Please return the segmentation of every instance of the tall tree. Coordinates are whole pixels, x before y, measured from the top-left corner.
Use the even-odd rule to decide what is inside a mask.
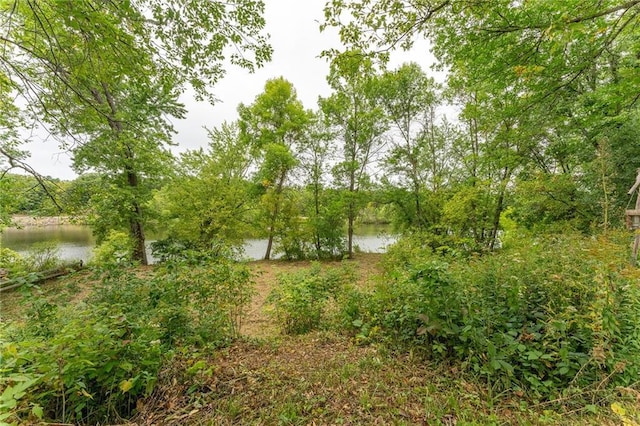
[[[249,169],[253,162],[249,147],[239,136],[239,130],[236,124],[223,123],[220,127],[209,131],[209,146],[207,151],[200,149],[182,154],[175,175],[170,181],[156,196],[155,200],[170,237],[186,240],[198,244],[209,244],[216,239],[230,245],[240,245],[248,227],[247,214],[255,208],[251,199],[249,183]]]
[[[266,213],[266,221],[268,236],[268,243],[264,259],[270,259],[278,223],[282,217],[282,208],[285,186],[292,170],[298,163],[295,154],[305,136],[305,132],[312,119],[312,113],[305,109],[297,97],[296,91],[291,83],[281,77],[267,81],[263,93],[259,94],[252,105],[246,106],[241,104],[238,108],[240,119],[239,123],[242,138],[248,141],[260,163],[257,175],[258,181],[265,190],[262,198]]]
[[[396,199],[401,204],[400,208],[404,210],[408,208],[414,212],[409,219],[411,226],[424,229],[433,224],[424,207],[425,190],[429,189],[434,193],[438,192],[445,182],[446,162],[446,152],[443,139],[437,127],[435,110],[438,105],[437,85],[415,62],[401,65],[398,69],[383,73],[378,89],[380,102],[392,126],[391,145],[384,162],[386,169],[390,172],[387,176],[388,181],[396,179],[399,186],[410,191],[413,206],[408,206]]]
[[[333,170],[335,185],[345,190],[345,208],[347,220],[347,248],[349,257],[353,257],[353,245],[354,223],[362,204],[360,191],[367,183],[370,177],[368,168],[380,152],[384,144],[383,136],[388,127],[384,113],[378,102],[376,85],[378,82],[372,61],[361,53],[356,51],[346,53],[335,59],[332,63],[328,81],[334,92],[330,97],[319,99],[320,108],[342,142],[342,150],[340,160]]]
[[[309,254],[319,259],[341,257],[344,251],[344,216],[340,210],[336,191],[332,190],[328,187],[330,183],[329,177],[331,164],[335,157],[335,136],[327,126],[327,121],[322,115],[322,110],[315,115],[299,154],[300,168],[303,174],[301,179],[306,185],[306,190],[310,195],[310,201],[306,207],[307,225],[312,235],[314,252]]]
[[[429,0],[422,2],[375,0],[347,2],[336,0],[327,5],[325,26],[334,25],[339,27],[343,40],[349,47],[374,49],[387,56],[388,50],[397,47],[409,48],[417,37],[427,37],[432,43],[436,56],[452,73],[473,74],[476,84],[467,87],[471,90],[489,94],[492,99],[509,96],[510,111],[502,117],[509,117],[513,125],[510,129],[530,139],[521,152],[549,174],[568,173],[568,163],[557,163],[580,154],[580,171],[576,168],[573,178],[577,184],[590,186],[591,191],[597,191],[597,182],[602,183],[622,172],[629,175],[621,178],[627,181],[633,181],[633,166],[618,170],[611,168],[614,176],[597,177],[596,170],[601,170],[603,151],[620,147],[608,143],[629,130],[623,126],[638,112],[640,74],[637,70],[637,53],[640,49],[638,26],[640,19],[640,1],[591,0],[508,1],[473,1]],[[600,197],[606,205],[609,190],[601,190]],[[583,179],[585,169],[594,177]],[[525,122],[529,127],[524,133],[520,128]],[[614,150],[611,158],[621,158]],[[554,163],[560,165],[561,169],[554,169]]]

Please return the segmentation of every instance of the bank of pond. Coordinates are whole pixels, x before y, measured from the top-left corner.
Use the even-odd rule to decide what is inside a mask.
[[[46,244],[55,244],[57,248],[57,257],[63,261],[80,261],[86,262],[90,260],[96,241],[89,227],[85,225],[61,224],[44,226],[28,226],[20,228],[7,228],[0,233],[0,247],[10,249],[23,255],[28,253],[31,248]],[[380,225],[362,225],[355,230],[354,241],[355,245],[361,252],[383,253],[388,245],[394,242],[397,238],[391,231],[390,226]],[[267,238],[246,238],[243,247],[243,256],[249,260],[258,260],[263,258],[267,247]],[[151,243],[155,241],[157,236],[151,234],[147,240],[147,255],[151,262],[156,261],[151,252]]]

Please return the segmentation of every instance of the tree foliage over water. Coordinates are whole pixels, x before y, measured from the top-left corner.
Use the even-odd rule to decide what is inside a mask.
[[[8,169],[26,166],[16,133],[24,122],[37,117],[73,154],[75,170],[96,172],[105,190],[92,194],[84,208],[99,238],[112,229],[126,229],[137,247],[135,257],[144,263],[144,227],[165,220],[170,235],[204,243],[216,239],[230,240],[249,235],[266,235],[274,249],[288,257],[354,254],[353,229],[365,208],[383,210],[399,230],[429,232],[440,245],[463,245],[466,250],[491,250],[498,246],[504,220],[508,218],[527,228],[571,227],[588,233],[615,225],[629,199],[625,195],[638,167],[637,54],[638,2],[524,2],[428,1],[415,4],[389,1],[327,2],[323,27],[337,26],[348,50],[326,52],[332,63],[328,81],[333,93],[319,100],[316,111],[306,110],[296,98],[294,86],[283,78],[270,80],[252,105],[239,105],[238,121],[210,131],[211,151],[185,154],[178,165],[170,152],[173,130],[168,117],[182,117],[185,111],[176,98],[189,83],[201,97],[213,97],[212,86],[224,73],[223,59],[251,69],[269,59],[270,48],[261,32],[263,4],[257,2],[207,3],[151,0],[131,2],[4,2],[3,7],[3,105],[5,109],[3,153]],[[448,80],[440,86],[415,63],[388,70],[384,63],[392,48],[409,48],[417,38],[427,38]],[[338,234],[346,235],[346,245],[341,244]],[[27,102],[12,102],[16,94]],[[53,201],[58,191],[46,191]]]
[[[270,58],[271,49],[261,32],[264,25],[262,3],[250,1],[219,2],[147,1],[106,2],[98,1],[76,2],[20,1],[2,2],[3,51],[0,60],[3,79],[4,115],[15,105],[4,98],[13,93],[26,104],[24,113],[59,137],[62,147],[72,150],[76,171],[94,170],[102,175],[113,196],[95,205],[100,217],[99,229],[127,226],[135,248],[134,257],[142,263],[147,262],[144,246],[144,205],[149,199],[149,188],[154,179],[166,173],[170,158],[167,150],[173,130],[168,117],[183,117],[184,111],[176,99],[189,83],[199,96],[213,98],[210,88],[224,73],[222,63],[227,56],[237,65],[252,69]],[[19,167],[31,171],[22,164],[24,154],[15,147],[14,138],[3,143],[1,152],[11,168]],[[10,131],[15,128],[16,122],[3,124]]]

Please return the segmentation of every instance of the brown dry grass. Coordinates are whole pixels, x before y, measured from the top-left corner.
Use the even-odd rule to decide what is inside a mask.
[[[350,337],[324,332],[314,332],[307,335],[265,340],[240,340],[227,348],[213,352],[193,353],[174,358],[161,374],[158,386],[150,398],[138,402],[139,411],[132,424],[141,425],[451,425],[616,425],[610,417],[580,414],[567,415],[562,407],[532,407],[515,395],[504,395],[493,399],[482,383],[468,376],[462,376],[455,367],[434,363],[410,354],[394,354],[381,347],[356,345]]]

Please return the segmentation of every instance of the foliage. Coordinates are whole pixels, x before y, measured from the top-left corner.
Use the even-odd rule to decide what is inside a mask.
[[[510,215],[517,223],[530,229],[547,229],[554,228],[559,231],[570,227],[587,233],[597,220],[597,213],[594,208],[593,202],[568,174],[548,175],[539,173],[528,179],[524,179],[519,182],[516,189]]]
[[[37,243],[30,246],[25,260],[28,271],[39,272],[55,268],[60,266],[61,262],[59,258],[59,250],[56,242],[45,242],[41,243]]]
[[[253,281],[248,267],[235,261],[229,257],[231,253],[222,245],[214,245],[207,251],[200,250],[183,252],[180,258],[170,260],[160,265],[156,287],[152,296],[156,301],[153,307],[164,312],[162,321],[167,322],[167,337],[170,341],[187,338],[187,342],[217,346],[227,343],[229,339],[239,337],[244,311],[250,302],[253,294]],[[174,328],[181,332],[174,337]]]
[[[14,174],[4,174],[0,180],[0,203],[3,213],[9,215],[18,214],[43,215],[55,215],[59,213],[58,209],[52,202],[50,196],[59,196],[59,192],[62,190],[60,181],[53,179],[49,179],[40,181],[33,176]]]
[[[153,388],[156,373],[161,363],[162,352],[158,338],[158,331],[139,316],[123,312],[122,305],[104,303],[83,307],[75,307],[59,310],[49,305],[50,314],[34,317],[17,336],[2,334],[3,372],[9,385],[22,375],[34,379],[28,394],[11,411],[17,419],[31,407],[41,407],[40,416],[49,419],[58,419],[62,422],[74,422],[87,423],[131,415],[137,398],[146,394]]]
[[[311,250],[307,255],[308,258],[322,259],[342,259],[346,252],[344,225],[345,220],[340,198],[340,192],[327,189],[321,192],[320,199],[322,202],[314,213],[310,214],[306,224],[310,229],[315,241]]]
[[[7,275],[11,277],[27,271],[27,263],[25,259],[18,253],[10,249],[2,247],[0,250],[0,269],[3,269],[7,271]]]
[[[598,389],[613,385],[633,386],[640,368],[638,327],[640,323],[640,291],[637,271],[628,267],[624,245],[603,236],[594,241],[571,235],[561,236],[555,235],[515,243],[503,252],[466,261],[443,262],[430,253],[418,252],[408,255],[400,251],[390,252],[385,278],[369,296],[360,295],[366,301],[353,312],[352,323],[362,340],[381,339],[401,347],[421,349],[434,358],[459,362],[464,369],[486,379],[491,389],[522,389],[535,398],[551,398],[579,394],[586,389]]]
[[[47,129],[57,136],[61,147],[72,149],[74,165],[77,172],[97,171],[110,191],[101,191],[93,195],[92,213],[97,216],[99,238],[112,229],[128,231],[133,242],[133,258],[146,265],[144,225],[148,217],[142,208],[151,198],[151,189],[159,177],[166,174],[171,161],[170,145],[174,130],[168,118],[182,118],[186,112],[177,97],[189,83],[199,97],[207,96],[213,101],[210,88],[224,73],[221,63],[228,57],[233,64],[252,70],[270,58],[271,49],[261,32],[264,25],[262,2],[246,1],[191,3],[186,9],[182,1],[143,1],[110,3],[98,1],[59,3],[44,0],[36,7],[19,2],[9,2],[0,7],[1,24],[6,30],[5,40],[10,46],[0,57],[4,77],[13,83],[11,87],[32,115],[47,124]]]
[[[238,110],[239,116],[240,136],[258,159],[258,170],[254,177],[256,185],[261,189],[260,207],[262,211],[263,225],[268,231],[268,243],[264,259],[270,258],[273,241],[277,233],[278,224],[287,218],[281,212],[286,185],[294,168],[298,165],[297,153],[305,137],[305,133],[312,120],[311,112],[304,109],[292,84],[282,77],[266,81],[263,93],[259,94],[251,106],[239,105]]]
[[[0,331],[3,381],[0,387],[4,393],[0,408],[13,421],[41,418],[67,423],[101,423],[129,417],[135,412],[138,399],[150,394],[156,384],[158,371],[171,357],[172,351],[178,346],[203,345],[217,348],[238,336],[242,313],[252,295],[251,277],[247,268],[223,257],[201,254],[186,254],[180,259],[175,259],[145,276],[114,263],[95,272],[101,279],[85,304],[60,308],[33,295],[29,300],[29,307],[25,312],[24,325]]]
[[[32,245],[24,256],[10,249],[4,248],[0,248],[0,269],[5,270],[9,279],[25,279],[28,283],[33,279],[37,279],[38,273],[60,267],[64,263],[60,260],[57,243],[45,242],[43,243],[36,243]]]
[[[342,267],[322,270],[321,265],[316,262],[309,269],[292,274],[278,276],[278,285],[268,297],[268,301],[273,304],[273,315],[284,333],[289,334],[303,334],[320,327],[324,319],[327,319],[329,302],[336,299],[354,280],[354,271],[346,263]]]
[[[331,96],[319,99],[319,105],[328,128],[335,134],[342,144],[338,147],[339,156],[332,170],[334,186],[340,190],[342,211],[347,220],[347,251],[349,256],[353,256],[353,236],[355,220],[365,201],[361,191],[370,184],[370,168],[384,144],[383,136],[388,127],[387,118],[379,104],[378,91],[379,80],[376,74],[373,62],[359,51],[350,51],[332,61],[330,73],[327,79],[334,92]]]
[[[247,180],[248,172],[253,160],[248,144],[239,137],[238,125],[225,123],[220,127],[209,131],[209,145],[208,150],[189,151],[181,155],[175,174],[164,187],[155,194],[153,205],[159,213],[163,228],[170,237],[190,241],[196,244],[209,242],[218,238],[229,244],[239,245],[250,228],[251,213],[255,210],[255,202],[250,192],[251,186]]]
[[[132,253],[133,249],[132,242],[126,233],[111,230],[108,234],[105,240],[96,247],[93,252],[92,263],[99,265],[118,265],[127,264],[132,261]]]
[[[476,245],[472,239],[458,237],[454,234],[438,233],[430,231],[414,231],[412,232],[406,232],[393,244],[388,247],[384,263],[390,265],[396,263],[399,268],[402,265],[408,266],[417,259],[428,258],[432,257],[436,258],[441,257],[445,260],[455,259],[459,258],[462,259],[481,252],[480,248]]]
[[[206,242],[196,243],[189,240],[182,240],[172,237],[168,237],[151,243],[152,254],[161,263],[170,262],[199,262],[201,263],[214,262],[218,259],[236,260],[240,257],[241,251],[234,247],[229,245],[222,241],[218,240],[214,240]]]

